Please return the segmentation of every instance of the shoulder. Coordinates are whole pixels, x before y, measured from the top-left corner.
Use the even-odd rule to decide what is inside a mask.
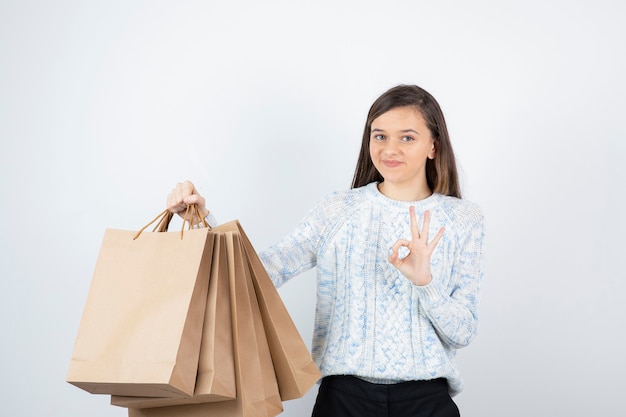
[[[316,204],[310,211],[307,218],[311,221],[323,222],[327,227],[331,223],[341,222],[363,206],[367,199],[364,192],[364,187],[361,188],[330,192],[321,197]]]
[[[334,209],[344,209],[357,206],[366,200],[366,195],[368,191],[367,186],[353,189],[331,192],[322,197],[318,204],[318,206],[333,210]]]
[[[471,201],[449,196],[441,196],[440,204],[440,208],[449,218],[453,222],[461,228],[465,228],[469,229],[478,226],[483,227],[484,221],[484,216],[483,211],[477,203]]]

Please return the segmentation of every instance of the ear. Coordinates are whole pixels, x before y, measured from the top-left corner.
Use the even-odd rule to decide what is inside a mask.
[[[436,146],[436,143],[437,142],[433,141],[431,150],[430,151],[427,157],[432,160],[436,158],[435,157],[437,152]]]

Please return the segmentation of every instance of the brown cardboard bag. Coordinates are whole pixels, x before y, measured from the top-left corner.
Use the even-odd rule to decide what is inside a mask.
[[[283,411],[282,400],[280,395],[274,367],[263,322],[258,300],[254,288],[251,272],[248,267],[247,259],[244,258],[246,253],[238,233],[229,233],[226,234],[236,237],[234,244],[238,244],[238,249],[243,261],[242,269],[245,274],[246,285],[253,315],[255,331],[257,338],[260,357],[266,359],[261,361],[261,371],[264,383],[263,384],[265,395],[268,416],[274,416],[279,414]]]
[[[275,395],[270,394],[277,391],[275,375],[265,372],[268,363],[272,364],[267,347],[262,346],[263,337],[256,331],[255,320],[255,301],[251,299],[247,280],[245,255],[237,233],[228,232],[218,234],[224,237],[226,243],[228,258],[231,309],[233,332],[235,368],[237,393],[235,400],[154,408],[129,408],[128,417],[273,417],[282,411],[282,404],[279,411],[275,404]]]
[[[287,310],[277,290],[273,284],[252,245],[239,222],[235,220],[212,229],[214,231],[237,231],[241,237],[252,278],[274,366],[281,397],[283,401],[302,397],[321,377],[320,373]]]
[[[212,257],[214,237],[207,228],[187,231],[183,236],[176,233],[158,232],[146,233],[109,229],[105,233],[80,324],[66,381],[94,394],[173,397],[190,396],[194,392]],[[159,231],[166,230],[171,214],[166,211],[160,216]]]
[[[232,330],[228,263],[225,236],[215,235],[215,242],[213,250],[212,265],[209,286],[207,305],[205,312],[203,333],[198,368],[197,380],[193,397],[185,398],[160,398],[111,396],[111,404],[124,407],[138,408],[159,407],[184,404],[189,404],[231,400],[236,396]]]

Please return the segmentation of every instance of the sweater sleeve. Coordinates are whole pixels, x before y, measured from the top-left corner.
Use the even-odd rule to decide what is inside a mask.
[[[293,232],[286,236],[281,240],[258,254],[275,286],[280,287],[287,281],[297,275],[316,266],[318,247],[325,225],[324,203],[320,202],[298,225]]]
[[[458,251],[452,266],[450,279],[454,284],[451,292],[442,286],[441,280],[434,276],[431,282],[425,286],[415,286],[419,296],[419,302],[442,340],[455,348],[460,348],[468,345],[476,335],[478,326],[478,307],[480,299],[484,274],[484,219],[482,214],[476,207],[472,207],[470,212],[461,222],[461,230],[462,234],[458,236]]]

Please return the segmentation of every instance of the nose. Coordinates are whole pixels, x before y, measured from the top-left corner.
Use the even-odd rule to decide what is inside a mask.
[[[398,144],[393,141],[388,141],[384,146],[383,151],[383,155],[388,156],[393,156],[399,153],[399,149]]]

